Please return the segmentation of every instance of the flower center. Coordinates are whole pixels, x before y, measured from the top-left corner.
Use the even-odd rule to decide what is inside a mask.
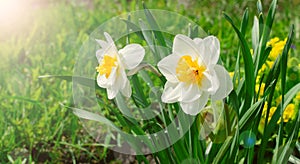
[[[116,63],[117,59],[115,57],[107,56],[109,55],[104,55],[104,57],[102,61],[101,62],[97,68],[96,66],[97,73],[98,71],[100,75],[104,75],[104,73],[106,78],[108,78],[110,75],[113,67],[117,66]]]
[[[192,60],[191,56],[185,55],[186,56],[182,56],[179,60],[176,69],[177,78],[182,82],[185,82],[189,84],[193,83],[194,84],[198,84],[196,85],[201,86],[201,82],[203,78],[203,73],[206,69],[205,66],[201,65],[199,67],[197,60]]]

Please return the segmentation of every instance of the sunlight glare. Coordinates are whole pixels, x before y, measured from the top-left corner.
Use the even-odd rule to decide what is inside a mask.
[[[25,11],[25,7],[26,5],[23,0],[0,0],[0,25],[3,26],[13,26],[17,25],[18,22],[22,20],[23,15]]]

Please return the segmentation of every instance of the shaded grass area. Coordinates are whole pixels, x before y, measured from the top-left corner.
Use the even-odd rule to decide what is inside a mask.
[[[117,15],[143,8],[140,1],[65,1],[44,1],[40,2],[32,0],[28,2],[30,6],[26,15],[22,21],[22,26],[15,28],[18,24],[14,24],[12,28],[1,26],[0,30],[0,70],[0,108],[0,162],[4,163],[15,160],[20,161],[25,160],[43,162],[47,161],[58,162],[65,162],[108,161],[114,158],[111,152],[107,154],[105,149],[94,141],[83,128],[78,118],[68,109],[62,105],[72,106],[72,87],[70,83],[54,79],[39,79],[39,75],[72,75],[78,52],[83,42],[87,40],[91,32],[103,22]],[[249,9],[251,21],[256,11],[256,1],[237,1],[231,0],[226,2],[212,1],[195,1],[187,3],[172,1],[161,1],[151,0],[146,2],[147,7],[174,11],[189,17],[200,25],[205,31],[218,37],[221,43],[221,57],[227,69],[233,71],[237,52],[238,40],[230,26],[222,16],[222,10],[232,16],[234,21],[238,22],[246,5]],[[277,36],[282,39],[287,35],[290,24],[295,24],[296,29],[295,48],[291,55],[299,58],[298,52],[299,42],[299,20],[300,16],[297,12],[300,8],[297,0],[279,2],[278,9],[271,36]],[[247,28],[246,39],[250,42],[251,29]],[[264,5],[268,6],[269,2],[264,0]]]

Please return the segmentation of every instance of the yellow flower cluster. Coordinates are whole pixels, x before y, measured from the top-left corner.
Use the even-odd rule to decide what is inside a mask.
[[[262,114],[262,119],[261,121],[264,125],[265,117],[266,119],[268,105],[267,102],[266,102],[264,106]],[[270,121],[272,117],[276,110],[276,107],[271,107],[269,112],[268,123]]]
[[[288,105],[285,109],[283,113],[283,122],[288,122],[291,118],[292,120],[295,114],[295,105],[293,104],[288,104]],[[263,125],[266,117],[267,111],[268,106],[267,103],[266,103],[263,109],[262,116],[261,124],[262,123]],[[276,107],[271,107],[269,113],[268,122],[270,121],[272,117],[276,110]],[[276,123],[280,123],[280,119],[279,121]]]
[[[256,83],[255,90],[257,94],[259,97],[263,96],[263,91],[265,87],[266,87],[264,82],[261,83],[261,86],[258,85],[261,81],[261,77],[264,72],[270,69],[273,65],[275,60],[278,56],[279,55],[281,55],[287,40],[288,39],[281,40],[277,37],[275,37],[270,40],[267,44],[267,46],[272,47],[268,60],[264,63],[259,71],[256,79]],[[274,104],[269,104],[265,103],[265,105],[263,109],[259,129],[261,131],[263,130],[263,126],[265,123],[267,112],[268,105],[272,106],[271,108],[270,106],[269,114],[267,119],[268,123],[271,119],[277,108],[275,105],[277,106],[281,103],[282,99],[281,95],[277,99],[276,97]],[[297,102],[295,103],[291,103],[287,105],[282,114],[283,122],[287,122],[291,120],[295,117],[297,110],[298,103]],[[296,96],[294,100],[295,101],[299,101],[300,103],[300,91]],[[279,119],[277,123],[280,123],[281,119]],[[276,90],[279,91],[279,87],[278,89],[276,85]],[[298,66],[300,67],[300,63]]]
[[[281,54],[283,50],[287,40],[287,38],[286,38],[283,40],[281,40],[277,37],[276,37],[272,39],[268,42],[267,41],[267,46],[271,46],[272,48],[271,53],[270,51],[270,56],[268,56],[272,59],[270,60],[274,60],[278,57],[277,56]]]
[[[277,37],[274,37],[268,41],[266,46],[272,47],[272,49],[269,56],[268,60],[264,63],[258,72],[257,78],[256,79],[256,83],[255,90],[259,97],[263,96],[263,91],[265,87],[265,84],[263,83],[259,86],[261,75],[266,71],[270,69],[274,64],[274,62],[277,57],[277,56],[281,54],[283,50],[287,40],[287,37],[285,40],[281,40]],[[253,54],[253,50],[251,48],[251,54]],[[259,89],[260,87],[260,91]]]
[[[287,122],[291,119],[292,119],[295,114],[295,105],[293,104],[289,104],[285,109],[283,115],[283,121],[286,122]]]
[[[258,93],[259,94],[259,96],[263,96],[264,90],[265,89],[265,83],[262,83],[260,87],[259,84],[256,84],[256,86],[255,86],[255,91],[256,91],[256,93]],[[259,93],[258,93],[259,92]]]

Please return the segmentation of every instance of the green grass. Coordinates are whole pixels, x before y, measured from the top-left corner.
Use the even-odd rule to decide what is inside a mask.
[[[128,1],[124,0],[117,3],[113,1],[94,1],[92,6],[80,5],[74,1],[37,1],[33,0],[27,3],[38,3],[37,7],[28,11],[21,27],[9,29],[4,27],[0,29],[0,94],[0,163],[6,163],[13,160],[20,162],[26,158],[28,162],[35,161],[70,162],[74,160],[83,162],[90,161],[105,161],[110,160],[102,146],[96,143],[83,128],[79,120],[71,111],[61,105],[72,106],[72,87],[70,83],[56,79],[38,79],[42,75],[72,75],[74,66],[80,47],[88,38],[90,33],[103,22],[117,15],[129,12],[133,10],[142,9],[142,4],[138,1]],[[237,47],[239,43],[238,38],[231,26],[222,15],[222,11],[229,13],[235,24],[239,26],[240,19],[247,5],[249,12],[249,24],[245,36],[246,41],[251,42],[251,28],[256,8],[256,1],[231,1],[220,3],[216,1],[204,1],[194,2],[186,7],[170,1],[160,1],[153,0],[145,2],[148,8],[156,8],[174,11],[187,16],[200,25],[205,31],[218,37],[221,43],[221,58],[228,70],[233,71],[238,51]],[[277,36],[282,39],[288,35],[290,24],[295,24],[295,38],[293,44],[297,47],[291,52],[291,57],[299,57],[299,41],[300,15],[296,11],[300,10],[299,1],[280,1],[273,26],[271,37]],[[286,91],[300,81],[299,77],[295,79],[290,76],[296,71],[287,69],[288,73]],[[265,1],[264,11],[266,12],[270,2]]]

